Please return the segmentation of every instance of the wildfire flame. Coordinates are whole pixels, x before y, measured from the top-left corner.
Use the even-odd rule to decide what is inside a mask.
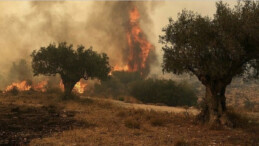
[[[87,84],[80,81],[78,82],[77,82],[74,88],[75,91],[81,94],[83,94],[85,91]]]
[[[46,92],[46,88],[45,88],[48,82],[46,81],[42,81],[37,84],[33,86],[33,89],[37,91],[44,92]]]
[[[130,28],[127,34],[127,39],[129,47],[129,54],[130,52],[128,59],[128,66],[130,71],[136,71],[144,69],[146,66],[147,57],[148,57],[150,51],[153,47],[147,40],[143,32],[140,27],[139,22],[140,15],[138,10],[135,6],[134,8],[130,10],[129,14],[130,22],[129,20],[130,26]],[[136,51],[136,49],[140,49],[140,51]],[[140,62],[137,61],[140,60]]]
[[[46,92],[46,88],[45,88],[47,84],[47,81],[42,81],[36,84],[37,85],[33,85],[27,84],[29,83],[25,80],[20,82],[15,82],[10,85],[6,87],[5,92],[6,92],[10,91],[16,87],[19,91],[27,91],[33,89],[37,91],[44,92]]]
[[[80,81],[76,83],[73,90],[77,92],[78,93],[83,94],[85,92],[87,85],[88,84],[81,82],[83,81]],[[63,90],[64,92],[64,86],[62,82],[61,80],[59,85],[62,91]]]
[[[10,91],[16,87],[19,91],[27,91],[31,89],[33,87],[26,82],[28,81],[22,81],[20,82],[15,82],[10,85],[6,87],[5,92],[6,92]]]
[[[113,71],[128,71],[129,69],[128,65],[122,67],[118,65],[115,65],[113,69]]]
[[[129,28],[126,35],[129,49],[129,54],[127,64],[128,65],[122,66],[115,65],[113,69],[113,71],[139,71],[142,73],[144,72],[142,71],[146,68],[147,60],[148,57],[151,49],[154,48],[152,44],[148,42],[145,35],[141,29],[139,24],[140,14],[137,8],[135,7],[133,7],[129,12]]]

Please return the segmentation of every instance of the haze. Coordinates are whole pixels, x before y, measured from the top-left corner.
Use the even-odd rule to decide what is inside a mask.
[[[5,76],[11,64],[19,59],[24,59],[31,61],[29,56],[32,51],[53,42],[66,41],[75,45],[82,44],[88,47],[93,46],[93,49],[98,51],[107,53],[110,57],[111,64],[114,65],[122,60],[122,51],[117,51],[119,46],[121,45],[119,36],[112,34],[118,29],[114,27],[122,24],[106,25],[107,21],[112,24],[115,18],[98,16],[97,20],[91,21],[96,18],[91,17],[98,11],[106,7],[104,3],[126,3],[124,2],[109,2],[77,1],[55,2],[42,2],[20,1],[0,1],[0,47],[1,45],[0,54],[1,54],[0,61],[0,75]],[[158,62],[151,67],[151,73],[156,74],[162,73],[160,65],[162,60],[161,58],[162,54],[161,47],[158,41],[161,30],[168,22],[169,17],[176,19],[179,12],[183,9],[193,10],[194,11],[206,15],[212,16],[215,11],[215,0],[185,1],[173,1],[136,2],[144,6],[147,16],[141,16],[141,20],[140,25],[146,35],[149,42],[155,46]],[[111,33],[111,35],[103,34],[104,30]],[[228,3],[236,3],[236,1],[228,1]],[[117,33],[125,36],[120,32]]]

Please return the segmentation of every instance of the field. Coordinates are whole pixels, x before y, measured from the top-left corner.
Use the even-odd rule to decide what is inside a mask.
[[[259,135],[258,119],[243,117],[247,115],[244,111],[237,119],[237,127],[233,129],[211,129],[196,122],[194,115],[197,114],[197,109],[172,108],[164,106],[146,105],[140,105],[130,106],[130,103],[125,103],[106,99],[86,98],[82,97],[74,100],[66,101],[60,100],[59,95],[55,93],[41,93],[29,91],[27,92],[20,92],[17,96],[2,93],[0,96],[0,144],[4,144],[21,145],[25,144],[36,145],[259,145],[258,135]]]

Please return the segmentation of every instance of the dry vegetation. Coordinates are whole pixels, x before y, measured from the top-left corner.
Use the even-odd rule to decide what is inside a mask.
[[[5,94],[0,94],[0,125],[2,125],[0,131],[0,144],[24,144],[29,143],[32,145],[224,145],[259,145],[258,136],[258,126],[253,119],[248,119],[236,114],[232,114],[238,123],[238,127],[234,129],[209,129],[205,126],[196,123],[194,117],[183,114],[178,114],[166,112],[160,112],[151,110],[131,109],[118,106],[108,100],[78,99],[71,101],[60,101],[58,93],[46,94],[34,92],[21,92],[17,95]]]
[[[259,94],[258,90],[259,88],[259,84],[257,83],[249,83],[251,84],[235,85],[235,84],[229,87],[228,91],[226,96],[228,97],[227,100],[228,103],[233,106],[241,108],[244,110],[251,111],[259,112]]]

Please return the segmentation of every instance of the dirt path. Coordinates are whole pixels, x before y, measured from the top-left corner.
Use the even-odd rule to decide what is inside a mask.
[[[188,112],[188,114],[197,115],[199,112],[199,110],[195,108],[191,107],[191,108],[186,109],[182,107],[172,107],[166,106],[150,105],[145,104],[129,103],[124,103],[126,102],[110,99],[99,98],[87,97],[81,97],[84,98],[89,98],[95,100],[102,100],[110,102],[115,105],[118,106],[126,108],[138,109],[149,110],[149,111],[152,110],[160,112],[164,112],[177,113],[184,113]]]

